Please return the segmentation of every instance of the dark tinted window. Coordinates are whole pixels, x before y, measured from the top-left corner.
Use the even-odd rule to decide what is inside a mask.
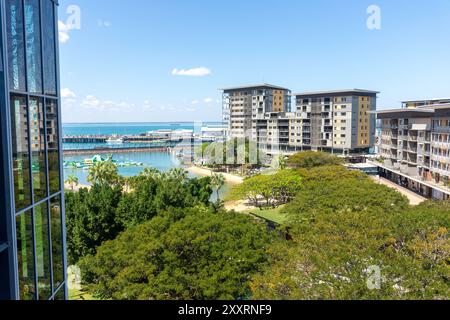
[[[18,271],[19,281],[19,294],[21,300],[28,300],[35,299],[35,278],[34,265],[33,242],[32,234],[33,232],[33,226],[31,212],[25,212],[16,218],[17,246]]]
[[[29,161],[29,156],[28,117],[26,101],[26,98],[18,96],[11,96],[11,121],[13,156],[14,193],[15,197],[16,210],[19,211],[27,207],[31,204],[30,164]]]
[[[41,43],[40,18],[39,5],[39,0],[25,0],[25,29],[27,68],[28,90],[30,92],[42,93],[42,72]]]
[[[49,221],[48,216],[48,207],[47,202],[35,207],[35,212],[34,216],[35,220],[35,228],[36,250],[37,267],[38,287],[38,291],[39,299],[46,300],[51,296],[51,277],[50,272],[51,268],[50,261]]]
[[[15,90],[26,91],[25,70],[25,52],[24,39],[23,16],[23,6],[21,0],[6,0],[7,35],[9,79],[10,90]]]
[[[54,9],[53,2],[49,0],[44,0],[46,1],[42,1],[43,5],[43,22],[42,20],[43,31],[45,35],[43,43],[44,49],[44,90],[45,94],[52,95],[56,95],[56,68],[55,45],[55,39],[54,16]]]
[[[60,165],[59,144],[58,121],[58,116],[57,101],[52,99],[46,99],[46,114],[47,136],[47,143],[48,159],[49,173],[50,193],[57,193],[60,189]]]
[[[53,270],[54,288],[57,289],[61,285],[64,280],[63,257],[62,225],[61,212],[61,200],[59,196],[51,199],[51,228],[52,248]]]
[[[45,141],[44,118],[43,101],[39,98],[30,98],[29,105],[30,132],[32,156],[32,168],[33,178],[34,198],[36,202],[45,198],[47,194],[47,179],[46,162]]]

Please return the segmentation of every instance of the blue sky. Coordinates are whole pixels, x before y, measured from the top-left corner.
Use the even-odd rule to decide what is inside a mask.
[[[332,89],[357,88],[377,90],[381,92],[378,104],[378,109],[397,108],[401,100],[450,96],[450,1],[446,0],[309,0],[245,0],[60,0],[60,59],[64,122],[97,122],[212,121],[221,119],[221,93],[219,87],[264,82],[288,87],[295,92]],[[381,30],[369,30],[365,24],[368,18],[367,7],[373,4],[381,8]],[[68,15],[66,10],[71,5],[77,5],[81,10],[81,29],[67,30]]]

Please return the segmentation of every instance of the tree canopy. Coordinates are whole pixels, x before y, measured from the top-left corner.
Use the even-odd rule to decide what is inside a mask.
[[[332,154],[322,152],[308,151],[304,151],[296,154],[290,157],[287,162],[288,166],[292,168],[311,168],[323,166],[338,165],[343,163],[343,160],[336,156]]]
[[[251,217],[231,212],[215,212],[203,206],[186,209],[171,209],[136,227],[128,229],[115,240],[107,242],[99,248],[96,255],[87,257],[80,262],[84,282],[89,289],[101,298],[110,299],[174,300],[181,299],[231,299],[246,298],[250,296],[249,280],[266,262],[268,248],[275,239],[273,233],[267,233],[265,225],[255,221]]]
[[[394,190],[374,183],[368,177],[348,170],[342,179],[328,180],[323,177],[335,170],[331,177],[345,169],[338,167],[323,167],[309,170],[302,189],[295,199],[283,209],[289,218],[288,229],[293,240],[288,244],[282,244],[273,249],[272,264],[261,273],[254,276],[252,283],[253,298],[258,299],[441,299],[449,296],[449,243],[448,238],[450,205],[430,201],[418,207],[410,207],[405,198]],[[374,270],[380,270],[379,288],[370,287],[367,283],[375,279]]]
[[[82,257],[96,252],[96,248],[105,241],[114,239],[126,228],[142,223],[154,217],[159,212],[171,208],[187,208],[201,204],[208,205],[212,192],[210,177],[198,179],[190,179],[181,171],[173,171],[169,173],[151,172],[149,171],[139,177],[135,177],[128,182],[131,186],[131,190],[125,191],[120,183],[111,185],[105,182],[94,183],[90,190],[84,188],[75,193],[71,192],[66,194],[67,238],[68,255],[70,264],[75,264]],[[98,181],[105,181],[102,175]],[[123,181],[120,177],[117,181]]]
[[[301,175],[295,170],[285,169],[287,170],[281,170],[274,174],[266,175],[259,175],[248,178],[241,184],[234,187],[228,199],[233,200],[247,199],[256,206],[276,206],[287,203],[292,200],[300,189],[302,184]]]

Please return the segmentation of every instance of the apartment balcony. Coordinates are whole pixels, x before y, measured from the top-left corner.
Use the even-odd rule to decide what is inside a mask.
[[[409,141],[417,142],[418,140],[418,136],[411,136],[411,134],[408,138]]]
[[[433,131],[439,133],[450,133],[450,127],[438,126],[433,128]]]
[[[427,138],[422,137],[418,137],[417,141],[419,142],[417,143],[426,144],[430,144],[431,142],[429,137]]]

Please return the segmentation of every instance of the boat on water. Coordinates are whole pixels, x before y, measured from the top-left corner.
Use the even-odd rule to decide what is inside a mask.
[[[113,137],[115,136],[108,138],[106,141],[107,144],[112,145],[122,144],[124,143],[124,139],[120,137]]]

